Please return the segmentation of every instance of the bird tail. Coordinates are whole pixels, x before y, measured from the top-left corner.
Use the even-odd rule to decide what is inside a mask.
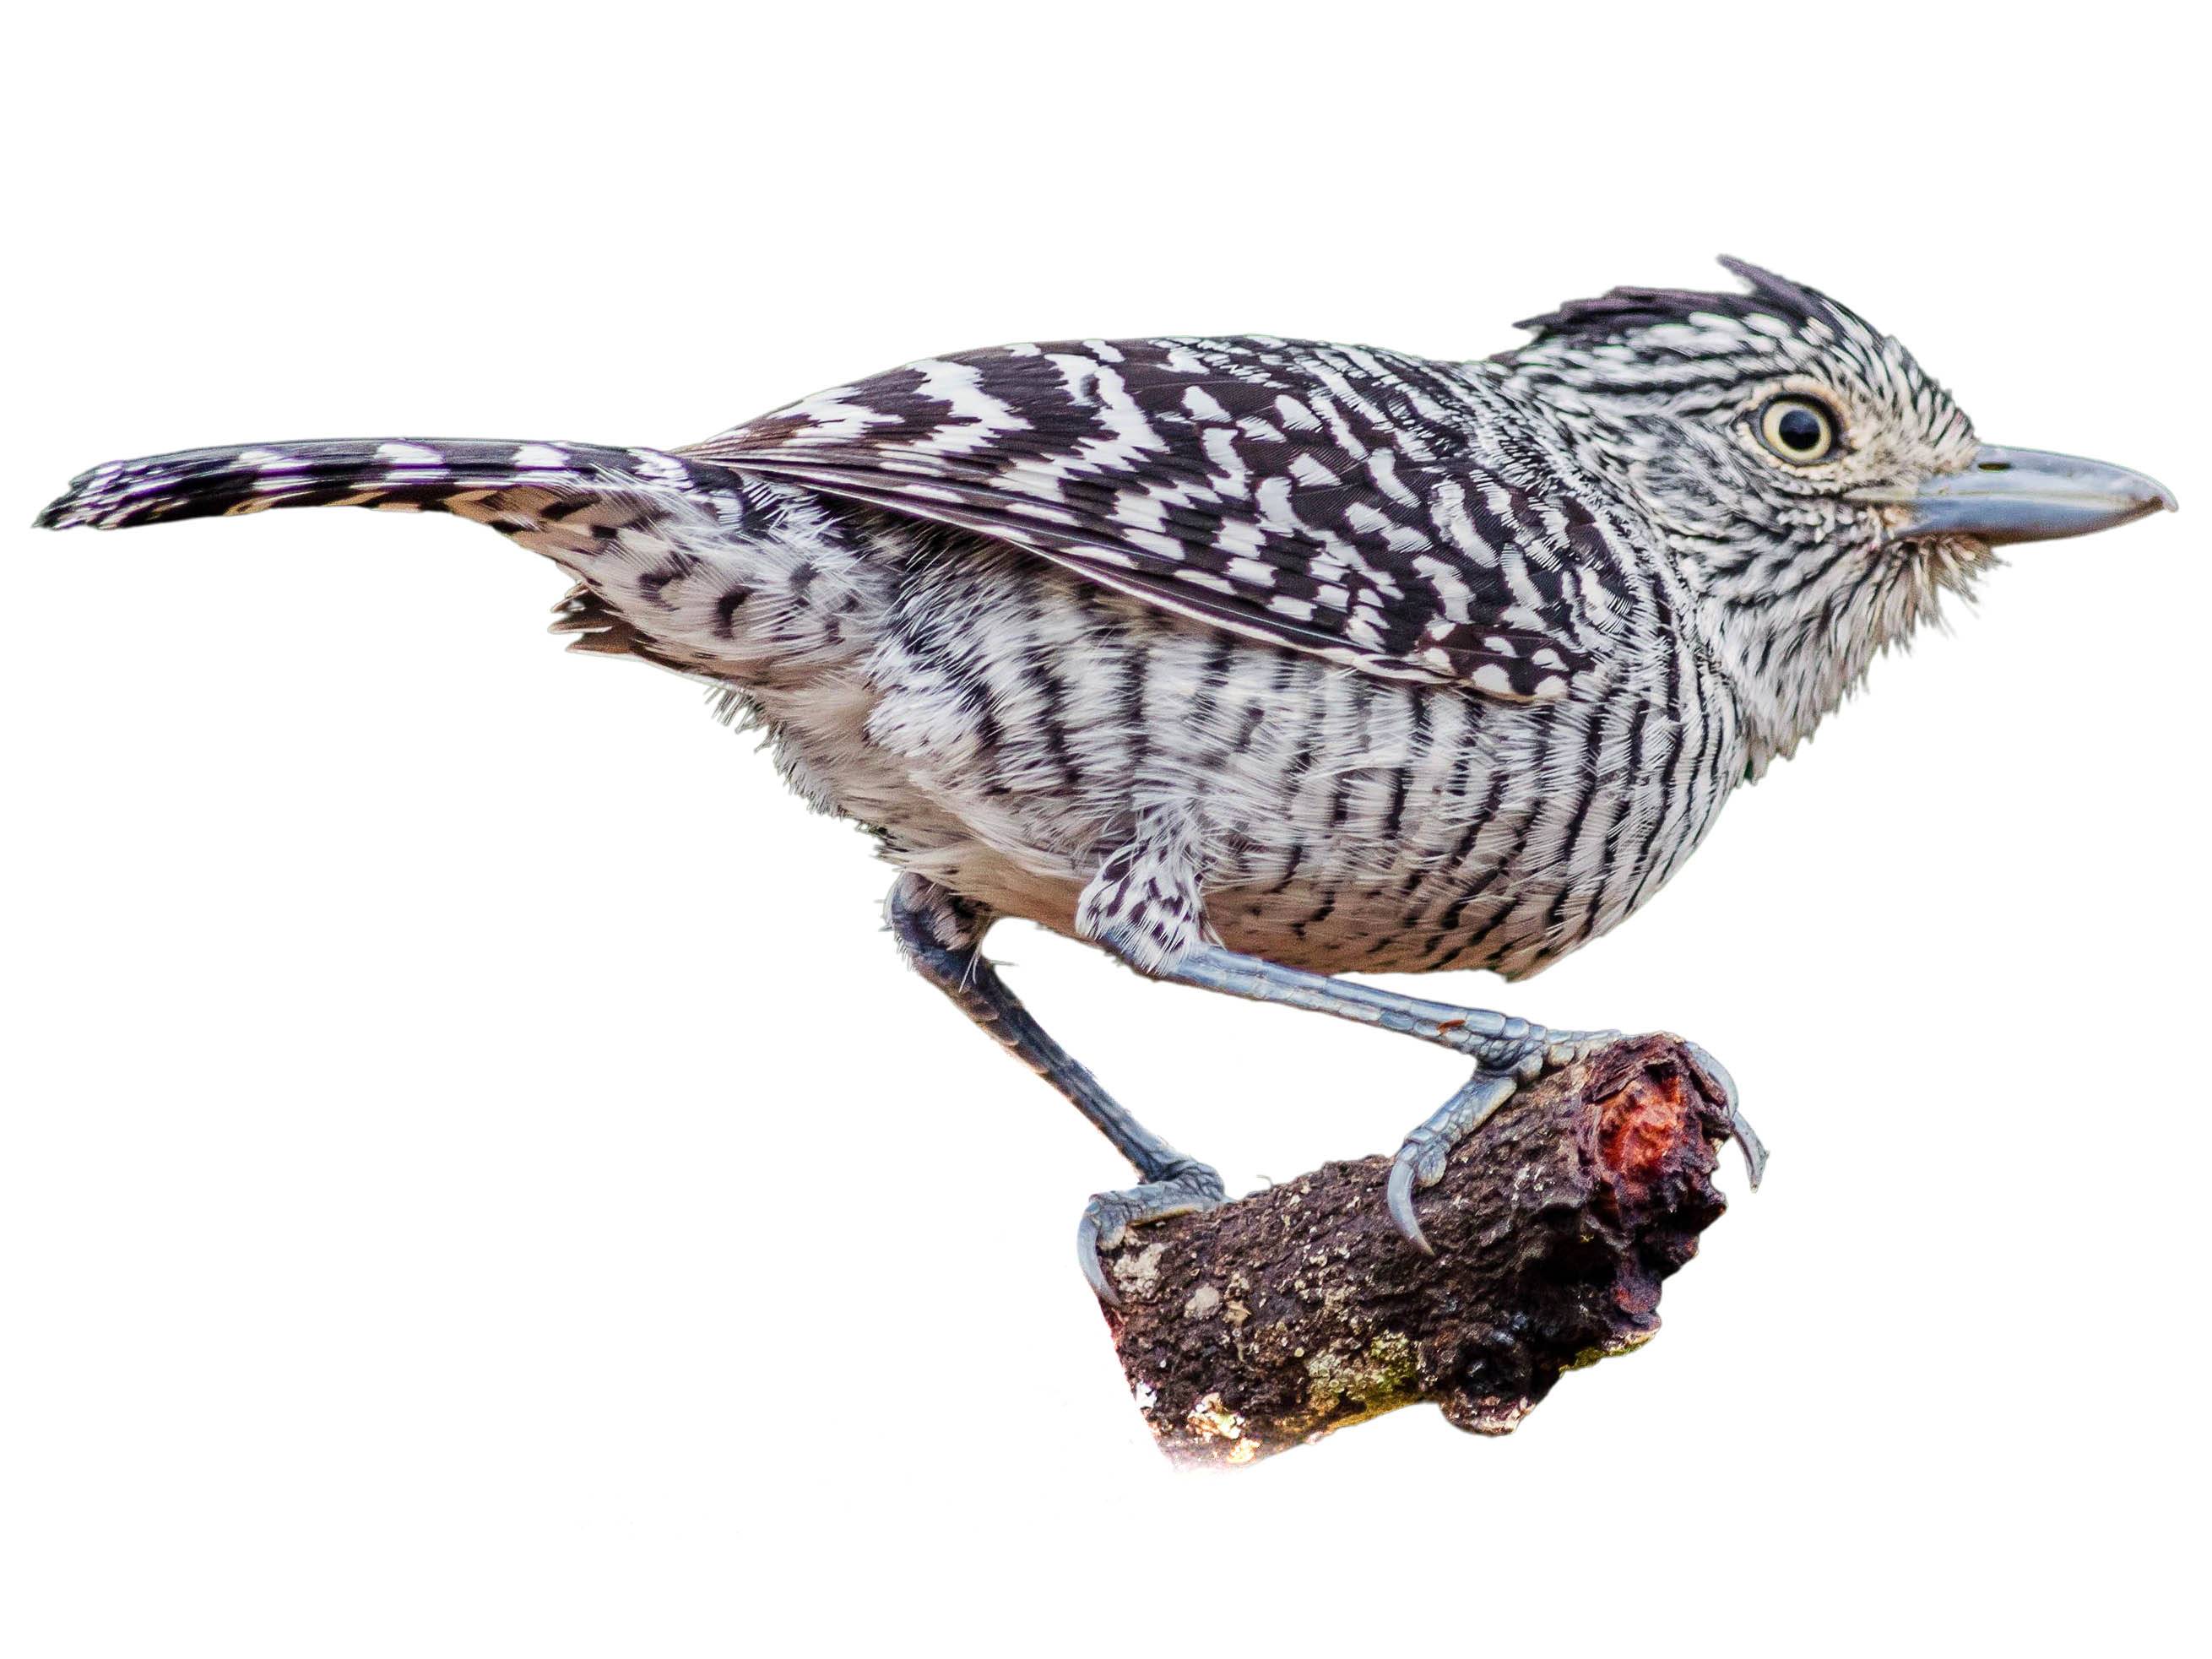
[[[40,528],[111,528],[292,507],[343,505],[403,511],[461,511],[496,493],[530,490],[555,492],[570,504],[570,515],[583,511],[592,499],[738,486],[727,470],[659,451],[564,443],[390,438],[313,441],[206,448],[105,464],[80,475],[35,520]]]
[[[202,449],[106,464],[83,473],[37,518],[40,527],[106,529],[295,507],[347,505],[386,510],[447,513],[489,526],[579,578],[553,627],[578,635],[571,648],[632,654],[746,684],[811,669],[853,641],[837,623],[845,590],[865,578],[854,550],[806,491],[665,451],[557,442],[387,438],[309,441]]]

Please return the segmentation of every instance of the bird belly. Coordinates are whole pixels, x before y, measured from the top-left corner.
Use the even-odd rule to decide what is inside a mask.
[[[1515,976],[1532,972],[1615,924],[1657,887],[1698,836],[1722,794],[1713,757],[1686,765],[1682,720],[1624,700],[1515,706],[1449,687],[1386,680],[1191,623],[986,543],[911,570],[865,653],[801,683],[749,692],[774,737],[785,775],[810,801],[871,828],[885,857],[991,909],[1073,933],[1079,898],[1105,857],[1164,816],[1186,830],[1207,922],[1229,948],[1324,973],[1491,968]]]

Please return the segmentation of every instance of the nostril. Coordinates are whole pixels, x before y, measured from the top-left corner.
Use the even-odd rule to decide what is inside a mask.
[[[2003,472],[2010,470],[2010,463],[2003,461],[1983,461],[1978,464],[1978,470],[1985,472]]]

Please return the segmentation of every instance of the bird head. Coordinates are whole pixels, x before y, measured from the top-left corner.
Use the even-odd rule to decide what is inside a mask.
[[[1820,293],[1732,258],[1723,262],[1749,289],[1737,294],[1624,287],[1524,322],[1534,339],[1492,361],[1563,432],[1585,468],[1662,535],[1702,589],[1705,629],[1735,683],[1750,732],[1753,772],[1791,750],[1859,681],[1875,656],[1936,616],[1945,591],[1964,592],[2004,544],[2076,536],[2176,506],[2172,494],[2144,475],[2098,462],[1981,443],[1956,401],[1894,340]]]

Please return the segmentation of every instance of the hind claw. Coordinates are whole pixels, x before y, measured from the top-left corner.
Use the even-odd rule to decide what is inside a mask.
[[[1701,1075],[1698,1080],[1710,1094],[1724,1105],[1729,1114],[1731,1131],[1744,1161],[1750,1187],[1755,1192],[1760,1185],[1768,1157],[1767,1149],[1741,1109],[1739,1091],[1726,1068],[1702,1046],[1685,1041],[1682,1048]]]
[[[1085,1207],[1078,1229],[1078,1260],[1086,1281],[1103,1304],[1117,1309],[1123,1304],[1106,1273],[1102,1254],[1116,1249],[1124,1243],[1129,1228],[1175,1216],[1213,1208],[1224,1201],[1224,1188],[1219,1175],[1208,1165],[1186,1158],[1156,1180],[1127,1189],[1095,1194]]]

